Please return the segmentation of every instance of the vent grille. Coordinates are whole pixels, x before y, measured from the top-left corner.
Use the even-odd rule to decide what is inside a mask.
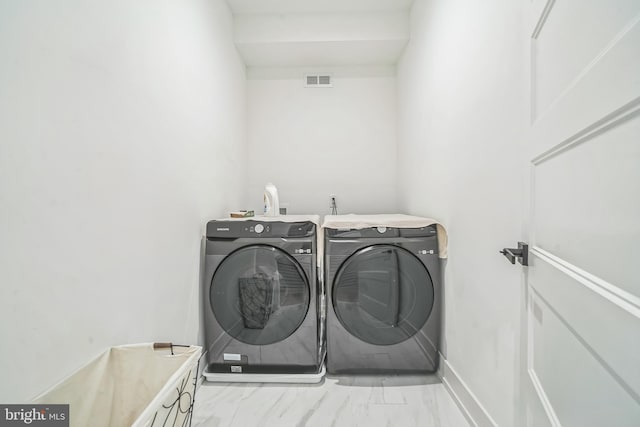
[[[318,87],[328,88],[333,87],[332,82],[332,75],[328,73],[324,73],[320,74],[305,74],[305,87],[314,88],[320,88]]]

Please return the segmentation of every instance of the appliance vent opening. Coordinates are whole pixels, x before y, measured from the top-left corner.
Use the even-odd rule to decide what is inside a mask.
[[[333,87],[332,80],[332,75],[327,73],[320,74],[305,74],[305,87],[314,88],[320,88],[318,87],[328,88]]]

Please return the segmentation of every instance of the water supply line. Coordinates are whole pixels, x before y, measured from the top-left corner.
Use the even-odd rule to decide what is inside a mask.
[[[338,214],[337,207],[336,199],[335,195],[331,195],[330,197],[331,203],[330,207],[331,209],[331,215],[336,215]]]

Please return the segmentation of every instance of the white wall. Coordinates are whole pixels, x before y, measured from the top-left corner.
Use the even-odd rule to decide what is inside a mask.
[[[232,41],[232,16],[223,0],[156,1],[0,0],[0,269],[0,402],[24,402],[74,370],[108,346],[132,342],[167,341],[195,343],[198,333],[198,292],[200,241],[205,221],[243,204],[245,184],[246,114],[246,72]]]
[[[393,67],[350,67],[329,69],[325,67],[320,69],[249,69],[248,92],[248,181],[249,207],[261,213],[264,184],[272,181],[278,188],[281,205],[288,206],[288,213],[329,213],[329,194],[336,194],[339,213],[396,212],[396,81]],[[334,72],[333,88],[304,88],[303,77],[306,71]]]
[[[514,247],[521,236],[522,206],[522,169],[518,161],[525,121],[525,82],[522,2],[513,1],[481,2],[469,0],[416,0],[411,13],[411,40],[398,67],[398,123],[399,128],[398,169],[399,206],[401,211],[435,217],[448,225],[450,249],[446,273],[446,329],[444,351],[449,364],[470,390],[455,390],[462,394],[473,393],[490,416],[479,421],[491,423],[490,418],[502,426],[515,426],[515,415],[517,382],[520,269],[511,265],[498,251],[504,247]]]

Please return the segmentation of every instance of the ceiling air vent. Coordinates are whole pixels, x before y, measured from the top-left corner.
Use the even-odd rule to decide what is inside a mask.
[[[312,88],[328,88],[332,87],[332,75],[327,73],[321,74],[305,74],[305,87]]]

